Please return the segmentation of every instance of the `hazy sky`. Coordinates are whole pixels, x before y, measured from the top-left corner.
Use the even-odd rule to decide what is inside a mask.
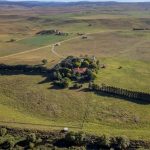
[[[64,2],[62,1],[68,2],[81,1],[100,1],[98,2],[103,1],[112,1],[125,2],[150,2],[150,0],[8,0],[11,1],[51,1]],[[2,0],[0,0],[0,1],[1,1]]]

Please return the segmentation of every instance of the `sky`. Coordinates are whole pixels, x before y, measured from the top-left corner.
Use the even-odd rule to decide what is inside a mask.
[[[92,1],[90,2],[95,1],[102,2],[107,1],[111,1],[124,2],[150,2],[150,0],[8,0],[11,1],[42,1],[51,2],[49,1],[58,2],[65,2],[63,1],[68,2],[81,1]],[[0,0],[0,1],[1,1],[2,0]]]

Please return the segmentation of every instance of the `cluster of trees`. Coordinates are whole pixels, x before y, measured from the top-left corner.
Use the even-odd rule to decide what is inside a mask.
[[[72,81],[77,82],[72,87],[77,89],[83,86],[81,85],[83,82],[92,81],[95,79],[99,69],[100,63],[95,57],[87,57],[89,56],[81,57],[77,57],[69,56],[60,63],[55,66],[54,68],[50,69],[40,65],[40,66],[19,65],[10,65],[0,64],[0,74],[11,73],[27,73],[42,74],[46,74],[48,78],[52,81],[53,81],[54,85],[58,86],[62,88],[66,88],[70,86],[71,82]],[[43,66],[44,65],[48,62],[46,59],[43,59],[42,62]]]
[[[51,29],[53,30],[43,30],[36,33],[36,35],[53,35],[51,34],[57,35],[68,36],[69,34],[64,32],[60,32],[62,31]]]
[[[38,138],[35,133],[31,133],[24,136],[26,137],[18,137],[14,135],[12,135],[8,133],[6,128],[1,128],[0,131],[0,149],[5,149],[9,150],[14,149],[18,149],[24,147],[24,149],[32,149],[43,141],[42,140],[39,136]]]
[[[7,129],[5,128],[1,128],[0,131],[0,149],[12,149],[13,148],[15,144],[15,140],[14,136],[10,135],[7,133]]]
[[[89,89],[92,90],[97,91],[104,92],[117,95],[128,98],[136,99],[145,101],[149,101],[150,103],[150,94],[148,93],[133,91],[131,91],[129,90],[116,87],[109,86],[103,85],[102,86],[95,84],[91,82],[89,84]]]
[[[50,77],[54,80],[54,84],[63,87],[68,87],[71,81],[75,81],[81,83],[81,82],[92,81],[96,78],[96,74],[98,73],[99,67],[99,60],[95,60],[97,59],[95,57],[89,58],[91,57],[77,57],[69,56],[60,63],[58,64],[54,67]]]
[[[76,146],[81,146],[90,145],[94,147],[96,148],[94,149],[101,149],[99,148],[105,149],[109,149],[113,148],[121,150],[123,150],[127,149],[130,145],[130,139],[129,141],[128,137],[124,136],[116,137],[111,137],[107,135],[103,135],[99,137],[90,137],[85,134],[81,132],[77,133],[73,132],[70,132],[65,135],[65,139],[68,144]]]
[[[120,150],[131,149],[136,149],[140,147],[144,147],[148,148],[150,147],[150,143],[145,143],[141,141],[135,141],[137,140],[132,141],[127,138],[129,137],[124,136],[120,136],[114,137],[106,135],[98,136],[96,136],[88,135],[82,132],[55,132],[50,133],[44,132],[36,131],[36,133],[30,131],[11,129],[7,129],[1,126],[0,131],[0,149],[5,149],[9,150],[14,149],[57,149],[57,147],[61,147],[70,149],[81,149],[79,148],[86,149],[116,149]]]

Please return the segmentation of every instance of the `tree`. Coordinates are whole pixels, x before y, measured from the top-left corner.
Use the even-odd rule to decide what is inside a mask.
[[[74,64],[74,67],[78,67],[77,68],[81,66],[81,62],[80,61],[76,61]]]
[[[96,62],[97,66],[101,65],[100,64],[100,61],[98,59]]]
[[[103,146],[109,147],[111,143],[111,140],[109,136],[105,135],[101,136],[100,140],[100,144]]]
[[[32,142],[36,142],[36,137],[35,133],[32,133],[27,136],[27,141]]]
[[[121,137],[116,137],[115,140],[116,143],[118,148],[124,150],[130,145],[130,139],[129,141],[128,137],[124,136],[119,136]]]
[[[86,60],[82,62],[82,67],[89,67],[89,62]]]
[[[65,140],[71,144],[80,146],[84,144],[86,137],[84,133],[80,132],[78,133],[70,132],[66,134],[65,139]]]
[[[98,68],[97,64],[95,63],[91,63],[90,66],[90,68],[94,69]]]
[[[82,84],[76,83],[73,85],[74,90],[75,89],[80,89],[82,86]]]
[[[88,79],[92,81],[96,78],[96,73],[92,72],[91,70],[87,70]]]
[[[57,72],[57,79],[60,80],[62,79],[62,74],[61,76],[60,72]]]
[[[0,131],[0,136],[5,136],[7,133],[7,129],[5,128],[1,128]]]
[[[70,84],[70,79],[66,77],[66,79],[65,77],[62,83],[64,88],[68,88]]]
[[[47,62],[47,59],[43,59],[42,61],[43,65],[47,64],[48,60]]]

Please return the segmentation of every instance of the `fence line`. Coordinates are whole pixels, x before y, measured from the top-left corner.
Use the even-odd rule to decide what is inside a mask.
[[[150,94],[148,93],[141,92],[128,90],[126,89],[115,87],[111,86],[107,86],[103,85],[101,86],[93,83],[89,85],[89,89],[94,91],[101,92],[105,93],[112,94],[120,96],[124,98],[130,98],[132,99],[145,101],[150,102]]]

